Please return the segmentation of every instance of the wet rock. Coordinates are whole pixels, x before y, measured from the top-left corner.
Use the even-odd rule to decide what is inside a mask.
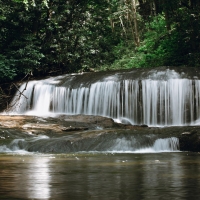
[[[73,122],[75,126],[79,125],[81,123],[88,124],[90,128],[92,125],[92,127],[101,126],[105,128],[110,128],[115,126],[116,124],[112,118],[103,117],[101,116],[85,115],[62,115],[64,116],[59,116],[60,121],[61,120],[63,120],[67,123]]]
[[[188,132],[183,132],[182,135],[189,135],[187,136],[192,135],[198,132],[196,130],[192,130]]]
[[[200,150],[200,135],[199,133],[195,131],[190,131],[192,132],[186,132],[182,133],[179,139],[180,149],[182,151],[188,151],[199,152]]]
[[[129,136],[137,134],[140,137],[146,135],[157,136],[155,137],[162,138],[176,137],[179,139],[180,147],[180,151],[191,151],[200,152],[200,126],[191,127],[193,126],[183,127],[148,127],[145,125],[131,126],[133,125],[119,124],[115,123],[111,118],[109,118],[98,116],[74,115],[72,116],[63,115],[55,118],[50,117],[46,118],[31,116],[0,116],[0,144],[9,143],[11,140],[19,138],[29,138],[38,136],[45,135],[51,138],[61,137],[74,138],[79,136],[82,138],[88,138],[97,137],[97,135],[102,135],[103,138],[105,134],[112,132],[114,135],[119,133],[123,135],[124,134],[128,134]],[[78,145],[82,145],[81,141],[80,143],[75,143]],[[56,142],[55,140],[55,145],[59,145]],[[51,150],[51,146],[47,147]],[[73,148],[74,143],[73,145],[69,148]],[[53,148],[52,152],[56,150]]]
[[[183,132],[182,135],[191,135],[191,132]]]
[[[60,129],[63,131],[67,131],[65,132],[70,131],[77,131],[88,130],[88,128],[86,127],[73,127],[69,126],[71,127],[64,127]]]
[[[45,124],[31,123],[27,123],[29,124],[25,124],[21,127],[26,130],[29,129],[52,129],[57,128],[58,125],[56,124]]]
[[[139,126],[143,127],[147,127],[149,126],[145,124],[143,124]]]
[[[96,130],[98,126],[99,128],[100,126],[103,130],[105,128],[109,128],[118,127],[118,124],[114,122],[114,120],[110,118],[98,116],[86,115],[61,115],[54,118],[53,117],[49,117],[45,118],[32,116],[11,116],[1,115],[0,118],[0,127],[7,128],[18,128],[26,132],[38,133],[39,131],[41,132],[52,131],[56,132],[69,131],[81,131],[90,129],[91,130]]]

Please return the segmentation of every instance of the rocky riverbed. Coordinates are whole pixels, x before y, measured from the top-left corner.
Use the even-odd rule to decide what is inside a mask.
[[[54,117],[46,117],[26,116],[18,115],[20,116],[2,115],[0,117],[0,145],[8,143],[14,139],[20,139],[38,137],[42,135],[46,135],[50,138],[68,137],[70,142],[73,143],[75,140],[80,142],[76,144],[81,145],[80,141],[89,139],[94,138],[98,138],[100,134],[102,138],[105,135],[133,135],[137,135],[137,137],[148,135],[152,135],[158,138],[165,138],[174,137],[179,138],[180,150],[183,151],[191,151],[200,152],[200,127],[198,126],[167,127],[149,127],[145,125],[139,126],[135,126],[116,123],[113,119],[99,116],[77,115],[67,116],[69,115],[62,115]]]

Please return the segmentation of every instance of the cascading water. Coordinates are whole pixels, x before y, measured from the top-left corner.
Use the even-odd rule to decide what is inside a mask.
[[[149,73],[143,77],[135,77],[134,72],[129,72],[127,76],[123,74],[117,74],[104,76],[102,75],[98,80],[94,79],[93,74],[79,75],[71,75],[49,79],[41,81],[30,81],[27,86],[23,94],[19,99],[20,93],[16,94],[12,104],[16,104],[12,112],[23,114],[32,113],[36,115],[43,115],[51,113],[65,114],[76,115],[74,114],[97,115],[110,117],[119,121],[134,124],[146,124],[150,126],[165,125],[171,125],[175,126],[180,125],[189,125],[193,124],[195,120],[199,119],[200,115],[200,80],[186,78],[170,69],[157,73],[153,72]],[[20,91],[24,90],[26,84],[21,86]],[[85,81],[85,76],[89,76],[89,81]]]
[[[153,144],[146,145],[138,144],[140,141],[141,140],[136,140],[132,139],[132,140],[124,138],[120,138],[116,139],[114,143],[109,149],[110,151],[119,152],[131,152],[142,153],[146,152],[150,153],[157,152],[163,152],[178,151],[179,149],[179,139],[175,137],[170,137],[172,138],[156,139]]]
[[[109,134],[101,135],[101,134],[94,137],[80,137],[75,139],[73,138],[69,139],[68,137],[52,138],[47,137],[49,136],[41,135],[37,137],[33,136],[32,138],[22,139],[15,139],[9,144],[4,145],[0,145],[0,153],[4,152],[25,153],[31,152],[52,153],[59,153],[82,152],[110,152],[115,153],[113,152],[120,153],[143,153],[170,152],[179,151],[179,139],[175,137],[166,138],[158,139],[158,136],[154,135],[134,135],[130,136],[125,134],[122,136],[114,134]]]

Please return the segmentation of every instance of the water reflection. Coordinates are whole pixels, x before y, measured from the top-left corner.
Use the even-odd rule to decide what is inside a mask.
[[[22,155],[18,157],[13,156],[11,157],[0,156],[0,162],[1,160],[0,169],[0,186],[1,190],[0,194],[4,196],[9,197],[9,199],[23,197],[23,198],[38,199],[46,199],[50,198],[50,186],[51,178],[49,172],[49,163],[50,159],[46,157],[38,157],[32,156]]]
[[[143,165],[143,178],[142,176],[143,182],[144,196],[146,197],[150,196],[154,199],[160,199],[158,198],[165,199],[170,198],[170,196],[177,197],[178,193],[178,188],[183,188],[182,178],[184,175],[184,171],[180,167],[181,157],[176,156],[175,159],[172,156],[170,160],[166,159],[156,160],[158,159],[153,160],[147,165]]]
[[[51,178],[49,172],[49,158],[38,158],[33,161],[35,162],[28,163],[30,164],[26,167],[28,168],[27,177],[25,177],[24,182],[26,182],[28,187],[27,194],[28,198],[39,198],[46,199],[50,197],[50,186]]]
[[[189,153],[173,153],[151,154],[88,154],[66,154],[51,156],[52,155],[22,156],[18,156],[0,155],[0,197],[6,199],[61,199],[72,200],[104,199],[108,200],[149,199],[175,199],[179,200],[191,198],[192,199],[197,199],[199,194],[200,178],[200,158],[199,154]]]

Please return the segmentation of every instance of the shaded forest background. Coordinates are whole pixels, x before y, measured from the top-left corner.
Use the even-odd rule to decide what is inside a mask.
[[[95,70],[106,70],[132,68],[137,67],[177,66],[200,67],[200,0],[5,0],[0,0],[0,79],[0,83],[18,80],[26,76],[32,75],[34,77],[40,76],[55,75],[66,73]]]

